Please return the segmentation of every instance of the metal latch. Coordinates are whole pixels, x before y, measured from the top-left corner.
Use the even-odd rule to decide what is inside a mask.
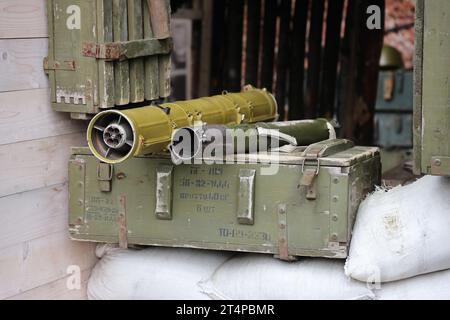
[[[99,163],[97,169],[97,178],[100,192],[111,192],[112,188],[112,181],[114,168],[113,165],[105,163]]]
[[[172,220],[172,196],[173,166],[162,166],[157,168],[156,191],[156,203],[155,214],[158,220]]]
[[[254,225],[254,198],[255,180],[256,170],[250,169],[242,169],[239,173],[239,191],[238,202],[237,219],[240,224],[249,225]]]
[[[302,166],[302,177],[300,181],[300,185],[306,187],[306,198],[309,200],[313,200],[317,199],[317,192],[315,186],[315,178],[319,175],[320,169],[320,159],[318,158],[309,159],[305,158],[303,161]],[[315,160],[317,163],[316,168],[313,168],[305,169],[305,164],[307,160]]]
[[[317,192],[315,186],[315,182],[316,178],[319,174],[320,168],[320,159],[328,156],[351,148],[354,146],[352,142],[348,140],[342,139],[330,139],[313,144],[307,147],[305,151],[303,152],[302,157],[304,157],[302,164],[302,177],[300,181],[300,185],[306,187],[306,198],[309,200],[313,200],[317,199]],[[315,161],[316,164],[315,168],[310,168],[306,169],[306,161]]]

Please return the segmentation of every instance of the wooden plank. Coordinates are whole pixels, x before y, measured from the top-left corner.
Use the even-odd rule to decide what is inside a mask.
[[[291,49],[289,77],[290,78],[289,85],[289,120],[301,120],[304,116],[304,64],[305,56],[307,15],[309,3],[309,0],[296,0],[293,26],[293,30],[291,38]]]
[[[308,46],[308,63],[305,102],[305,117],[308,119],[314,118],[318,115],[320,74],[321,66],[322,38],[324,7],[325,0],[317,0],[313,1],[312,0],[311,9],[310,28]]]
[[[414,71],[414,98],[413,102],[414,106],[413,121],[414,166],[414,172],[416,175],[420,175],[422,171],[421,162],[422,164],[422,113],[423,67],[423,56],[424,34],[424,0],[416,0],[415,35]]]
[[[152,29],[155,37],[159,39],[162,39],[170,37],[170,0],[147,0],[148,5],[149,9]],[[158,59],[159,67],[159,93],[160,97],[165,98],[170,96],[171,89],[170,78],[171,62],[170,55],[169,54],[165,55],[160,55]]]
[[[286,120],[285,109],[287,90],[287,70],[289,62],[289,55],[290,51],[289,42],[291,18],[292,0],[281,0],[279,19],[279,33],[278,50],[276,68],[276,73],[277,77],[275,94],[278,105],[278,113],[281,121]]]
[[[370,145],[373,143],[374,127],[374,110],[376,95],[379,66],[379,62],[383,41],[384,31],[384,15],[382,14],[382,26],[381,30],[369,30],[366,26],[367,15],[366,10],[369,4],[379,5],[382,13],[384,11],[384,0],[349,0],[348,4],[346,24],[346,32],[342,46],[341,59],[341,70],[339,112],[339,121],[342,126],[341,135],[345,138],[352,140],[358,145]]]
[[[45,74],[43,68],[43,60],[48,51],[48,40],[43,38],[38,39],[14,39],[0,40],[0,92],[23,90],[32,89],[45,88],[49,88],[48,78]]]
[[[242,45],[243,23],[243,12],[244,10],[243,1],[229,1],[229,11],[227,19],[227,25],[228,31],[227,31],[226,54],[225,79],[225,84],[224,89],[232,92],[240,91],[241,87],[241,77],[242,55]]]
[[[341,33],[341,27],[343,11],[344,0],[336,0],[332,1],[328,1],[326,37],[326,40],[323,57],[322,76],[320,87],[320,100],[319,107],[320,105],[319,116],[331,119],[333,118],[336,90],[337,70],[339,58],[339,53]]]
[[[201,42],[200,56],[199,67],[199,77],[198,96],[209,96],[211,93],[211,63],[212,59],[213,23],[213,6],[214,4],[212,0],[208,1],[202,1],[202,9]]]
[[[0,266],[1,270],[0,275],[0,299],[11,297],[32,289],[68,276],[67,270],[69,266],[79,266],[80,270],[85,270],[93,267],[97,260],[95,256],[95,244],[91,243],[82,243],[69,240],[67,232],[65,231],[54,234],[50,234],[44,237],[6,248],[0,250]]]
[[[92,269],[88,269],[81,272],[81,289],[69,290],[67,287],[67,281],[70,280],[70,276],[65,277],[57,280],[32,289],[15,296],[7,298],[6,300],[87,300],[87,286],[88,282]]]
[[[145,84],[144,82],[145,90],[145,100],[154,100],[159,98],[159,73],[158,56],[152,56],[150,57],[146,57],[144,62],[145,66]],[[145,38],[154,38],[154,34],[151,25],[149,10],[147,1],[143,1],[143,13],[144,35]]]
[[[129,62],[130,70],[130,102],[133,103],[143,102],[145,97],[144,86],[144,58],[139,58],[137,59],[133,59]],[[143,23],[142,0],[128,0],[128,24],[129,40],[142,40],[144,35],[143,30]]]
[[[0,176],[0,197],[62,183],[67,182],[67,168],[71,146],[81,146],[85,144],[85,137],[83,134],[76,133],[54,137],[5,145],[0,146],[0,162],[2,165],[2,173]]]
[[[130,89],[129,66],[129,61],[120,61],[114,63],[115,65],[114,69],[115,93],[115,104],[119,106],[129,104],[130,98]],[[127,0],[113,0],[113,33],[114,41],[127,41],[128,39],[127,5]]]
[[[214,56],[214,63],[211,64],[211,84],[210,88],[211,94],[218,94],[223,91],[224,83],[225,50],[226,40],[226,7],[227,1],[218,1],[214,0],[213,3],[213,27],[212,48]]]
[[[277,5],[277,1],[269,0],[264,0],[264,19],[263,34],[262,53],[263,51],[262,59],[261,82],[261,87],[265,88],[270,91],[274,90],[273,89],[273,82],[274,60],[275,51],[276,29]]]
[[[50,89],[37,89],[35,90],[17,91],[0,93],[0,145],[8,144],[23,141],[40,139],[84,131],[86,127],[84,122],[71,120],[68,115],[55,112],[50,107]]]
[[[422,130],[421,137],[422,141],[421,150],[421,160],[422,172],[428,174],[450,175],[450,167],[447,162],[450,156],[450,143],[449,139],[450,133],[450,87],[449,83],[450,79],[450,22],[449,18],[450,12],[450,2],[445,0],[438,1],[425,1],[423,10],[424,36],[423,42],[422,87]]]
[[[6,248],[26,241],[30,241],[51,234],[67,230],[67,215],[68,189],[66,183],[54,186],[13,195],[0,198],[0,206],[2,209],[0,213],[0,224],[3,229],[0,235],[0,249]]]
[[[54,15],[50,13],[47,17],[48,39],[48,55],[47,57],[49,61],[55,61],[55,57],[54,42],[55,34]],[[55,70],[47,70],[48,79],[50,88],[56,88],[56,77]],[[53,0],[48,0],[46,8],[47,8],[47,12],[53,12]],[[56,90],[50,90],[51,95],[50,98],[52,103],[56,103]]]
[[[115,100],[114,64],[115,63],[102,60],[98,60],[99,76],[99,107],[104,109],[113,107]],[[113,13],[112,2],[109,0],[99,0],[97,3],[97,19],[98,23],[97,25],[98,43],[112,42],[114,40],[113,35]]]
[[[46,10],[46,0],[2,0],[0,3],[0,38],[4,39],[7,38],[28,38],[47,37]]]
[[[261,10],[262,0],[247,0],[247,15],[246,17],[247,21],[246,44],[246,57],[245,84],[249,84],[257,86],[258,74],[259,59],[260,39],[261,17]]]

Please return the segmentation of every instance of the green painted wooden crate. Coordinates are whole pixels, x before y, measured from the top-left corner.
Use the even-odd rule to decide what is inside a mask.
[[[450,0],[434,0],[430,1],[418,0],[416,11],[416,42],[415,65],[414,94],[414,141],[415,173],[420,174],[426,174],[450,176]]]
[[[168,97],[170,90],[170,63],[171,39],[167,36],[157,38],[153,32],[147,0],[48,0],[47,9],[49,36],[49,55],[44,61],[44,68],[49,75],[51,90],[51,101],[54,110],[71,113],[74,118],[87,118],[105,109]],[[165,14],[171,13],[168,1]]]
[[[279,170],[268,174],[266,161],[272,158],[266,154],[258,161],[253,154],[248,162],[243,155],[236,156],[234,164],[192,165],[186,164],[174,167],[169,156],[163,155],[130,159],[122,164],[112,165],[101,163],[86,149],[75,149],[69,167],[69,231],[73,240],[118,243],[123,247],[130,245],[145,245],[253,252],[273,254],[287,260],[294,256],[313,256],[333,258],[346,258],[349,247],[352,229],[359,204],[380,182],[380,159],[378,149],[373,147],[355,147],[347,140],[329,140],[308,147],[288,148],[279,155]]]

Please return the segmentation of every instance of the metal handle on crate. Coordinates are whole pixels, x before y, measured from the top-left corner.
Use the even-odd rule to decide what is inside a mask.
[[[173,166],[164,165],[157,168],[156,189],[156,201],[155,214],[158,220],[172,220],[172,192],[173,170]]]
[[[238,202],[237,219],[239,224],[248,225],[254,225],[254,202],[255,184],[255,180],[256,170],[252,169],[241,169],[239,173],[239,187]]]

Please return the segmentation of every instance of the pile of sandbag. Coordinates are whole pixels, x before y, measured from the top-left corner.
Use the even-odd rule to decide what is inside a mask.
[[[448,271],[431,274],[435,272],[450,269],[450,178],[427,176],[412,184],[387,191],[379,190],[367,198],[360,206],[357,219],[355,223],[350,251],[345,267],[346,275],[360,281],[381,283],[377,296],[381,298],[411,299],[418,298],[450,299],[450,275]]]
[[[101,259],[92,272],[88,286],[89,299],[250,299],[254,300],[275,299],[450,299],[450,228],[450,178],[424,177],[413,184],[388,190],[378,190],[361,204],[354,230],[350,253],[344,268],[344,261],[323,259],[304,258],[292,263],[277,260],[267,255],[215,252],[189,249],[153,248],[142,250],[123,250],[106,246],[99,246],[97,254]]]

